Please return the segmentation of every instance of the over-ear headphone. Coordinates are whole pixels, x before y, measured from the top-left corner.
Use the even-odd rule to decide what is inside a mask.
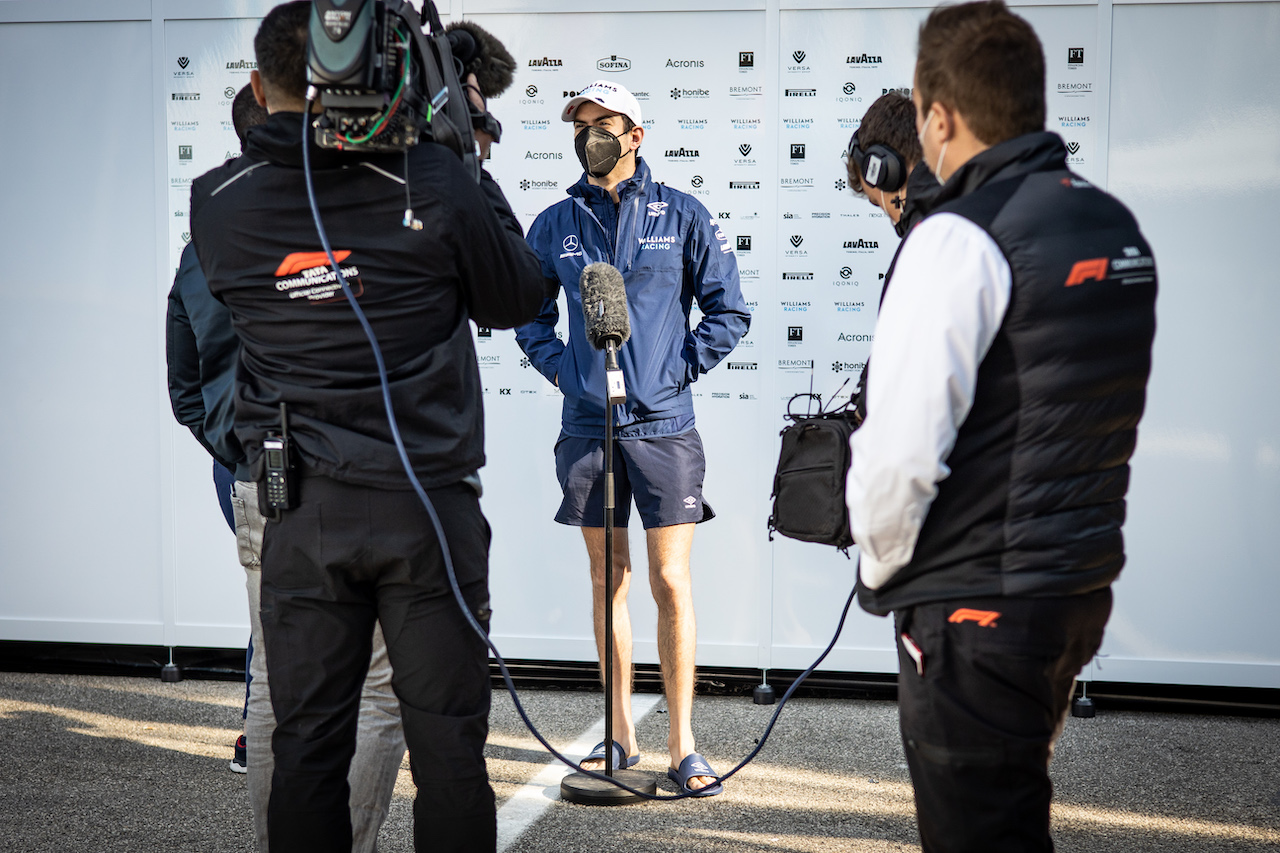
[[[856,130],[850,140],[845,156],[855,162],[865,184],[885,192],[894,192],[901,188],[905,182],[908,171],[901,155],[889,146],[877,143],[869,146],[864,150],[860,145]]]

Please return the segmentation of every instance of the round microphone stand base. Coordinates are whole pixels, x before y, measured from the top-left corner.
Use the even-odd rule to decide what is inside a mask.
[[[561,798],[569,802],[584,805],[626,805],[645,801],[643,797],[609,783],[582,773],[572,773],[563,778],[560,786]],[[633,770],[614,770],[612,777],[636,790],[655,795],[657,788],[653,774]]]

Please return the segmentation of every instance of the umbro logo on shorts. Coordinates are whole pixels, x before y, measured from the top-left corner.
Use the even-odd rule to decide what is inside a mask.
[[[692,496],[688,496],[682,500],[687,508],[691,509],[695,507],[697,503],[696,498]]]

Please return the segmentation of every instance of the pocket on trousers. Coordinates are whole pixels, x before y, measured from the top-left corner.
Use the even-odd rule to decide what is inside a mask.
[[[246,569],[260,571],[263,528],[261,523],[255,525],[250,513],[260,521],[256,505],[249,509],[246,499],[234,495],[231,500],[235,524],[237,548],[239,563]]]

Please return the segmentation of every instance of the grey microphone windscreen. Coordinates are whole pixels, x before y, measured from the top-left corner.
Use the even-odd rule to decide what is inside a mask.
[[[605,349],[607,340],[613,338],[619,347],[630,338],[630,326],[624,281],[620,271],[608,263],[598,262],[586,266],[581,274],[579,285],[584,315],[586,334],[592,346],[599,350]]]
[[[473,21],[465,20],[451,23],[445,28],[452,45],[456,41],[460,47],[469,40],[471,44],[465,47],[465,55],[457,56],[464,66],[464,74],[473,73],[477,76],[477,86],[486,99],[494,98],[502,94],[513,82],[517,62],[501,41]],[[455,49],[457,55],[464,51]]]

